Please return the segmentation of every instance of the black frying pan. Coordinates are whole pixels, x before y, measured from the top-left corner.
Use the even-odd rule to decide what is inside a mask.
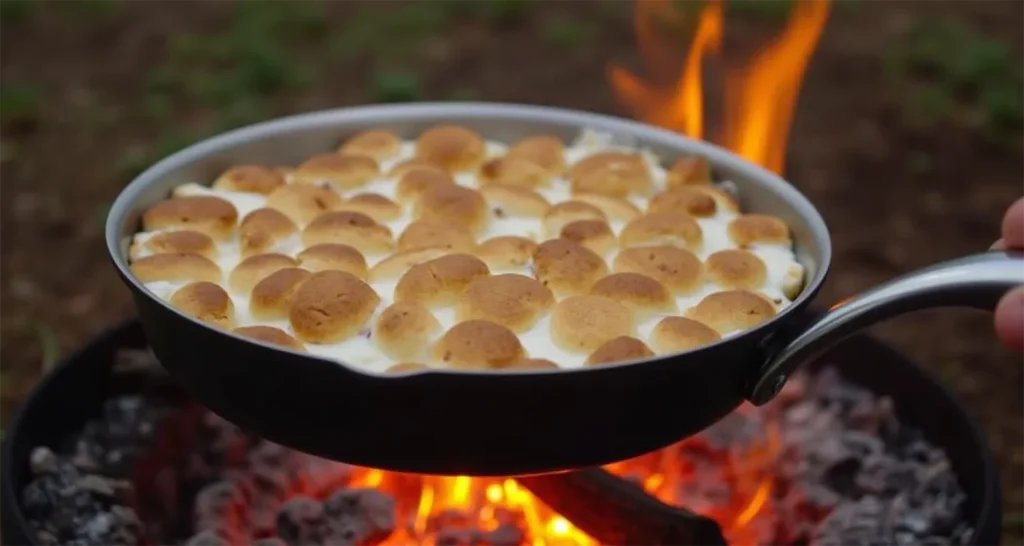
[[[906,311],[939,305],[961,305],[991,309],[1002,294],[1024,281],[1024,256],[1003,252],[989,252],[918,271],[842,302],[808,327],[793,319],[803,313],[823,282],[832,255],[828,230],[818,212],[797,190],[777,176],[719,148],[643,124],[581,112],[530,106],[446,103],[351,108],[294,116],[241,129],[196,144],[154,165],[125,188],[112,207],[106,225],[107,245],[118,271],[133,294],[146,335],[163,365],[206,406],[231,421],[278,443],[327,458],[388,470],[435,474],[512,475],[555,471],[609,463],[658,449],[693,434],[726,415],[746,399],[762,405],[777,393],[792,370],[864,326]],[[129,272],[127,250],[143,211],[182,183],[213,179],[230,166],[243,163],[296,164],[311,155],[334,148],[341,139],[368,128],[384,128],[408,138],[437,123],[458,123],[498,141],[510,141],[540,132],[572,139],[584,128],[610,133],[625,142],[646,147],[666,161],[685,154],[705,155],[718,175],[736,183],[744,211],[775,214],[791,227],[798,258],[807,270],[807,284],[797,300],[773,319],[739,335],[690,352],[586,369],[501,372],[438,370],[386,376],[244,338],[194,320],[153,295]]]

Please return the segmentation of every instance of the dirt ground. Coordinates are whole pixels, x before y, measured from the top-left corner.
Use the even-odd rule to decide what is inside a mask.
[[[114,322],[133,313],[129,297],[106,258],[101,226],[106,207],[135,171],[178,142],[212,131],[228,108],[246,104],[250,108],[229,124],[308,110],[398,99],[443,100],[457,98],[544,104],[625,115],[606,82],[606,62],[617,59],[635,67],[637,56],[627,2],[532,3],[513,14],[462,14],[434,28],[407,51],[387,51],[384,38],[359,42],[351,29],[358,25],[355,2],[332,2],[284,49],[286,62],[268,68],[265,54],[256,81],[273,90],[256,97],[237,92],[215,105],[182,97],[178,90],[156,95],[149,84],[186,44],[174,37],[219,35],[234,29],[230,3],[92,2],[72,9],[69,2],[46,2],[21,14],[6,0],[0,42],[4,114],[0,189],[3,406],[5,420],[43,368]],[[986,249],[998,235],[1001,212],[1022,193],[1024,158],[1016,113],[979,122],[970,95],[920,92],[917,78],[901,72],[898,52],[913,49],[912,29],[939,16],[973,30],[986,40],[978,49],[1001,43],[1010,53],[1007,63],[1019,67],[1024,39],[1024,2],[862,2],[837,4],[805,78],[790,139],[786,176],[819,207],[832,232],[836,251],[831,276],[818,301],[823,305],[911,269]],[[972,311],[938,310],[918,313],[880,325],[874,330],[948,381],[986,431],[1001,468],[1005,511],[1004,544],[1024,542],[1024,364],[996,343],[987,314]],[[778,23],[776,14],[744,13],[727,21],[728,46],[749,50]],[[304,67],[292,85],[274,87],[283,65]],[[983,88],[988,111],[999,111],[999,89]],[[907,114],[929,104],[932,116],[924,122]],[[381,76],[380,66],[402,68]],[[429,26],[421,12],[417,32]]]

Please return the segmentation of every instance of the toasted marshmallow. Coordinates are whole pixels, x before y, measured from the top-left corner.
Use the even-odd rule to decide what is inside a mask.
[[[398,136],[389,131],[372,129],[357,134],[351,137],[340,146],[337,153],[352,155],[364,155],[379,161],[390,159],[399,153],[401,142]]]
[[[239,227],[239,241],[240,253],[244,257],[260,254],[270,250],[276,245],[298,233],[298,228],[293,220],[280,211],[272,208],[260,208],[251,212],[244,217]]]
[[[721,338],[720,334],[710,327],[698,321],[682,317],[674,316],[666,317],[658,322],[651,334],[650,339],[651,345],[660,354],[673,353],[686,351],[715,342]]]
[[[311,343],[324,344],[337,342],[352,336],[365,326],[381,299],[371,287],[351,274],[340,271],[322,271],[313,274],[298,287],[291,301],[288,313],[288,320],[299,339]]]
[[[475,246],[475,241],[473,236],[465,226],[457,223],[445,222],[440,219],[426,219],[415,221],[408,225],[399,237],[398,244],[398,250],[405,251],[426,248],[433,248],[450,249],[454,251],[463,253],[472,251]]]
[[[805,275],[805,271],[802,265],[798,263],[794,263],[789,266],[784,275],[782,289],[785,296],[791,300],[795,300],[799,295],[804,285]]]
[[[396,184],[395,194],[398,201],[407,204],[415,203],[427,192],[438,187],[455,185],[455,181],[450,174],[436,167],[412,167],[402,173]]]
[[[625,336],[620,336],[606,342],[589,355],[584,364],[589,366],[636,360],[654,356],[654,352],[643,342],[633,337]]]
[[[618,152],[602,152],[590,156],[580,161],[571,167],[569,174],[571,189],[574,194],[580,192],[595,193],[618,198],[625,198],[632,192],[643,194],[649,193],[652,182],[650,172],[642,157],[637,154]]]
[[[362,252],[376,254],[389,252],[394,245],[390,228],[377,223],[370,217],[361,213],[349,211],[336,211],[322,214],[309,223],[302,232],[301,238],[303,245],[310,246],[326,243],[337,243],[350,245]]]
[[[285,268],[277,271],[264,278],[255,285],[250,295],[250,311],[253,317],[258,320],[282,320],[287,318],[292,300],[297,290],[311,275],[308,271],[300,268]]]
[[[459,172],[475,170],[484,160],[486,156],[486,144],[479,134],[461,126],[453,125],[438,125],[423,132],[415,142],[415,156],[437,164],[450,172]]]
[[[147,239],[143,243],[133,242],[130,252],[132,260],[137,260],[147,255],[169,253],[186,253],[197,254],[212,260],[217,257],[217,249],[213,240],[207,235],[200,232],[187,230],[158,233]]]
[[[710,217],[715,215],[717,211],[717,204],[714,198],[708,193],[697,187],[688,187],[684,186],[668,190],[653,196],[649,203],[648,208],[648,213],[679,213],[697,217]]]
[[[567,224],[561,230],[560,237],[577,243],[600,255],[605,255],[618,245],[612,230],[604,220],[578,220]]]
[[[148,283],[160,281],[177,282],[191,282],[204,281],[217,283],[222,281],[222,273],[219,267],[209,259],[197,254],[185,253],[162,253],[144,257],[133,262],[130,267],[133,274],[143,283]]]
[[[555,302],[552,292],[535,279],[523,275],[513,274],[496,275],[480,277],[473,280],[459,297],[456,306],[456,317],[457,321],[478,320],[486,320],[500,324],[517,333],[522,333],[533,327],[541,317],[549,311]]]
[[[526,266],[531,260],[538,246],[534,241],[523,237],[515,236],[499,236],[487,240],[476,247],[474,254],[486,263],[492,270],[513,269],[520,269]]]
[[[290,175],[294,183],[307,184],[317,184],[326,182],[339,190],[347,190],[360,187],[377,177],[380,173],[379,165],[375,159],[366,155],[349,155],[333,153],[326,153],[312,156],[296,168]]]
[[[767,267],[759,257],[749,251],[738,249],[727,249],[713,253],[705,262],[705,270],[707,278],[719,286],[729,289],[756,289],[764,283],[767,277]]]
[[[730,239],[739,246],[744,247],[758,243],[767,244],[790,245],[791,241],[788,226],[781,220],[774,216],[758,214],[745,214],[731,221],[727,229]]]
[[[675,312],[677,308],[675,299],[663,284],[651,277],[638,273],[627,272],[625,273],[613,273],[599,280],[590,290],[591,294],[605,297],[619,302],[632,309],[638,317]]]
[[[188,315],[206,323],[227,329],[231,328],[235,321],[235,313],[232,301],[226,292],[219,285],[209,282],[202,281],[189,284],[179,289],[171,296],[169,303],[177,309]]]
[[[257,283],[271,274],[282,269],[296,267],[299,263],[294,259],[283,254],[269,253],[251,256],[246,258],[235,267],[229,276],[229,285],[232,291],[241,294],[249,294]]]
[[[510,217],[541,218],[551,206],[546,199],[539,194],[529,189],[525,188],[503,185],[489,185],[481,188],[481,192],[489,205],[494,216],[500,218]]]
[[[625,248],[639,246],[649,246],[664,245],[677,246],[691,250],[699,250],[703,244],[703,233],[699,225],[693,217],[685,214],[662,212],[664,213],[648,213],[638,217],[631,221],[625,226],[620,234],[620,244]]]
[[[385,373],[392,374],[402,374],[423,371],[430,370],[431,368],[424,364],[417,362],[400,362],[388,367],[385,371]]]
[[[506,154],[507,159],[525,160],[539,166],[553,176],[561,176],[566,170],[565,146],[560,138],[550,135],[536,135],[522,139],[511,147]]]
[[[342,202],[342,198],[332,190],[315,185],[307,184],[289,184],[274,191],[268,198],[266,205],[283,213],[299,226],[304,226],[323,213],[335,210]]]
[[[557,364],[552,361],[547,359],[531,358],[525,358],[512,363],[507,369],[524,370],[533,370],[556,369],[560,368]]]
[[[436,344],[433,351],[434,359],[450,368],[461,369],[503,369],[524,358],[525,352],[517,336],[507,328],[492,322],[480,320],[474,320],[460,323],[448,330]]]
[[[633,313],[629,308],[618,302],[601,296],[586,295],[568,297],[556,304],[552,314],[550,332],[553,342],[560,348],[570,352],[591,353],[608,341],[620,336],[633,336],[635,327]]]
[[[543,226],[545,235],[549,238],[558,237],[566,224],[580,220],[608,220],[605,215],[598,207],[579,201],[571,200],[559,203],[549,208],[543,218]]]
[[[691,156],[678,159],[670,168],[666,175],[666,186],[670,188],[680,187],[690,185],[710,185],[712,180],[710,166],[706,158],[699,156]]]
[[[398,220],[402,217],[402,206],[381,195],[373,193],[363,193],[351,197],[350,199],[342,203],[337,209],[341,211],[352,211],[364,214],[381,223]]]
[[[418,219],[431,219],[457,223],[464,226],[475,234],[481,233],[488,223],[489,217],[487,205],[482,195],[475,190],[456,185],[445,185],[429,189],[420,196],[413,208],[414,217]]]
[[[347,245],[334,243],[326,243],[312,246],[304,250],[297,255],[298,264],[303,268],[311,272],[316,272],[330,270],[345,271],[363,280],[367,278],[368,268],[365,257],[355,248]]]
[[[554,239],[545,242],[538,246],[533,258],[537,279],[554,292],[556,296],[561,296],[587,293],[596,281],[608,273],[608,266],[601,257],[589,249],[566,239]]]
[[[775,316],[774,306],[765,298],[755,293],[743,290],[732,290],[715,293],[707,296],[698,304],[686,311],[686,316],[711,327],[723,335],[738,330],[751,328],[768,320]]]
[[[394,301],[399,302],[410,302],[419,303],[430,308],[434,308],[453,304],[459,296],[474,279],[487,276],[489,272],[488,266],[476,257],[465,254],[450,254],[412,267],[400,278],[394,293]]]
[[[369,277],[371,281],[376,282],[392,279],[397,279],[414,266],[454,252],[450,249],[438,248],[418,248],[410,250],[401,251],[382,260],[373,266],[370,270]]]
[[[413,157],[409,159],[399,162],[390,169],[386,175],[390,178],[400,178],[408,172],[417,169],[422,169],[433,170],[447,173],[442,166],[422,158]]]
[[[482,185],[490,185],[494,184],[527,189],[550,186],[552,179],[551,173],[535,163],[526,159],[507,156],[493,159],[484,163],[479,170],[478,176]]]
[[[285,184],[284,176],[276,170],[267,167],[255,165],[243,165],[231,168],[223,173],[213,184],[213,188],[219,190],[253,193],[264,195],[268,195]]]
[[[691,252],[685,249],[671,246],[653,246],[623,249],[613,260],[613,270],[617,273],[638,273],[652,278],[660,282],[674,294],[683,295],[689,294],[700,287],[703,273],[701,261]]]
[[[415,360],[427,357],[431,337],[440,331],[442,326],[426,307],[416,303],[402,302],[393,304],[385,309],[377,319],[373,327],[372,338],[379,349],[387,356],[395,361]]]
[[[226,200],[211,196],[187,196],[172,198],[156,203],[143,214],[142,222],[144,231],[155,231],[169,229],[185,229],[201,232],[216,240],[226,239],[232,235],[238,220],[238,213],[234,206]]]
[[[278,328],[267,326],[258,325],[236,328],[234,333],[256,340],[275,345],[299,351],[305,351],[304,345],[300,342],[282,330]]]
[[[594,193],[582,192],[578,192],[573,195],[573,200],[583,202],[593,206],[601,210],[609,220],[626,221],[631,220],[640,214],[640,210],[637,207],[627,200]]]

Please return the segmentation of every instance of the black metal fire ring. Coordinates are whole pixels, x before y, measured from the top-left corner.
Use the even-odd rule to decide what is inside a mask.
[[[848,379],[877,393],[890,395],[896,400],[899,418],[922,431],[927,439],[946,450],[967,495],[966,518],[974,529],[972,544],[998,544],[1001,530],[1001,490],[991,450],[980,429],[950,391],[931,374],[887,344],[867,335],[859,335],[845,342],[810,367],[815,368],[827,363],[838,366]],[[38,384],[13,419],[3,445],[0,463],[0,534],[4,544],[36,544],[35,536],[20,508],[19,496],[28,475],[28,454],[36,445],[53,445],[55,438],[63,437],[82,425],[86,416],[92,415],[108,395],[110,366],[118,349],[146,346],[142,328],[136,320],[128,320],[109,329],[69,356]],[[916,404],[898,404],[904,399],[916,399]]]

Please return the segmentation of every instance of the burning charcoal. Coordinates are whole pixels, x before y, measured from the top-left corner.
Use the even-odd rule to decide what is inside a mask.
[[[323,505],[327,524],[326,544],[372,545],[383,541],[394,531],[396,523],[395,501],[390,496],[372,489],[343,489],[326,500]]]
[[[231,546],[231,542],[221,536],[216,532],[207,530],[199,533],[190,538],[185,544],[188,546]]]
[[[127,507],[115,506],[108,512],[101,512],[88,519],[76,530],[77,538],[82,544],[99,545],[134,545],[139,543],[139,536],[141,529],[141,524],[133,510]]]
[[[57,465],[57,457],[48,447],[38,447],[33,449],[30,455],[30,467],[34,475],[40,475],[51,472],[56,471]]]
[[[240,493],[234,482],[222,481],[207,486],[200,490],[196,497],[194,510],[195,518],[195,529],[218,529],[220,524],[231,516]]]
[[[517,546],[523,543],[525,538],[524,532],[517,526],[508,524],[504,524],[485,534],[485,542],[490,545],[495,546]]]
[[[324,524],[324,510],[321,503],[308,497],[301,496],[290,499],[281,506],[277,514],[276,523],[277,535],[288,544],[295,545],[303,545],[319,543],[321,539],[320,535],[321,529]]]
[[[132,490],[132,486],[129,481],[112,479],[96,475],[87,475],[78,479],[75,485],[83,491],[89,492],[96,497],[108,500],[116,500],[126,503],[131,501],[130,497]]]

